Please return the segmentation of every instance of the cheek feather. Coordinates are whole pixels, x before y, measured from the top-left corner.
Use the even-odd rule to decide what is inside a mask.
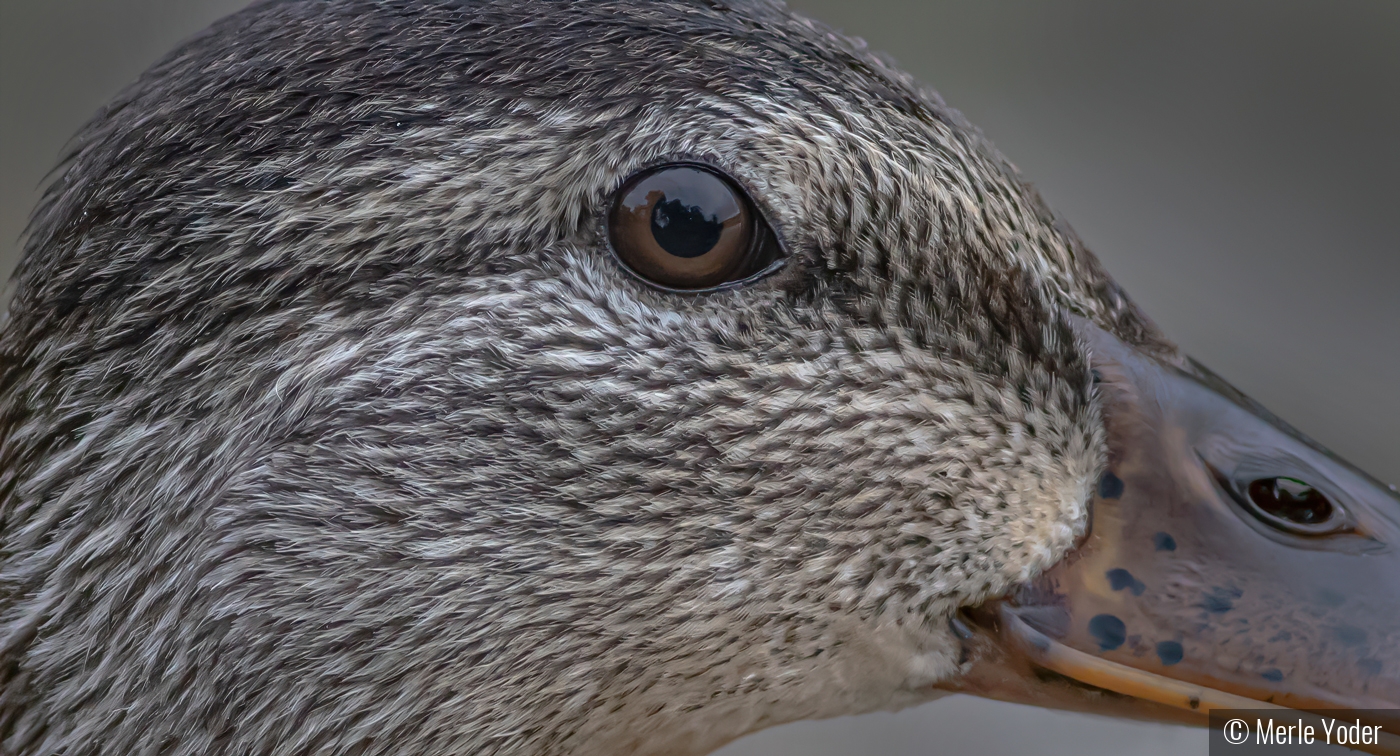
[[[1131,321],[1127,301],[1099,295],[1105,279],[1003,163],[941,100],[850,41],[768,4],[462,3],[261,3],[177,51],[94,122],[37,214],[12,320],[0,337],[0,456],[20,463],[0,470],[0,572],[21,675],[0,679],[0,698],[23,701],[18,753],[289,753],[700,754],[751,730],[791,720],[913,705],[963,669],[948,617],[1054,563],[1085,527],[1084,501],[1104,455],[1096,407],[1078,387],[1086,355],[1064,335],[1063,309]],[[684,164],[724,184],[744,211],[721,218],[699,192],[666,211],[698,228],[746,218],[757,241],[720,276],[678,277],[654,248],[651,267],[611,247],[609,212],[618,191],[643,175]],[[690,250],[648,219],[637,228],[674,258]]]

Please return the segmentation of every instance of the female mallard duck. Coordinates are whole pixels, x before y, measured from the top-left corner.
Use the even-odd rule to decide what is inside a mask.
[[[1400,505],[1393,494],[1314,445],[1178,353],[1010,167],[939,97],[851,41],[772,5],[693,0],[306,1],[260,3],[183,46],[117,100],[85,132],[36,214],[0,349],[0,741],[17,756],[116,754],[699,754],[772,723],[911,705],[950,690],[1141,717],[1188,718],[1228,705],[1391,708],[1400,703]]]

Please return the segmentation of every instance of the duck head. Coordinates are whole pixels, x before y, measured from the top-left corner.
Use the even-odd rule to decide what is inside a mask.
[[[0,350],[0,734],[7,754],[698,754],[772,723],[912,705],[952,690],[1130,716],[1181,718],[1240,700],[1307,708],[1400,705],[1400,504],[1393,493],[1309,442],[1177,352],[1006,161],[936,95],[854,41],[770,4],[684,1],[262,2],[185,44],[119,97],[84,132],[35,214]]]

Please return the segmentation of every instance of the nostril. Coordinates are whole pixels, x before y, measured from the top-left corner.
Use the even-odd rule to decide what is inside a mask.
[[[1250,499],[1260,510],[1274,517],[1300,525],[1316,525],[1324,523],[1331,519],[1335,509],[1331,501],[1321,492],[1301,480],[1287,477],[1259,478],[1249,483],[1247,491]]]

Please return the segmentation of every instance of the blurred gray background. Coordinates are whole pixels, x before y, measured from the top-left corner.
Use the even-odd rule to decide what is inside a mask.
[[[1309,434],[1387,482],[1400,481],[1400,3],[1387,0],[1174,0],[1170,2],[983,0],[793,0],[794,7],[886,51],[969,116],[1039,187],[1146,310],[1195,356]],[[9,277],[27,213],[65,141],[100,105],[180,40],[243,4],[245,0],[0,0],[0,277]],[[954,697],[906,712],[791,725],[746,738],[721,752],[727,756],[1094,754],[1206,754],[1203,731],[1113,721]]]

